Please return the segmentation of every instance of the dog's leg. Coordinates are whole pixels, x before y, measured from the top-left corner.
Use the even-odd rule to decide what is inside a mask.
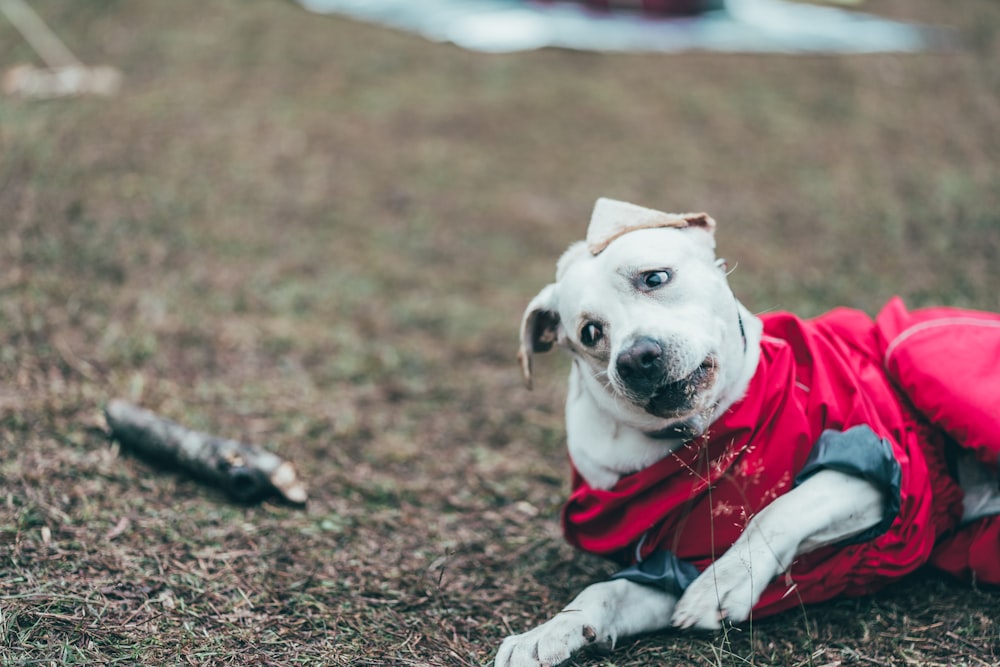
[[[508,637],[502,644],[495,660],[495,667],[537,667],[558,665],[570,658],[573,653],[587,646],[613,646],[619,637],[667,628],[677,600],[674,595],[655,588],[624,580],[612,580],[591,585],[585,589],[555,617],[538,627],[525,633]]]
[[[681,628],[717,629],[724,618],[733,623],[745,621],[767,585],[790,566],[795,556],[854,536],[879,523],[883,514],[883,495],[874,485],[859,477],[828,469],[820,471],[792,490],[776,499],[752,519],[737,541],[689,586],[676,606],[672,623]]]

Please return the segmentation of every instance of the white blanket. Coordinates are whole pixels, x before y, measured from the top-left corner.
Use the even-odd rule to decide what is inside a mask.
[[[627,11],[595,11],[575,2],[536,3],[516,0],[297,0],[305,9],[319,13],[338,14],[411,32],[437,42],[450,42],[470,50],[496,53],[522,51],[546,47],[613,52],[635,51],[668,53],[695,50],[727,52],[830,53],[916,52],[947,43],[945,31],[841,9],[776,0],[727,0],[725,10],[707,12],[697,17],[669,18]]]

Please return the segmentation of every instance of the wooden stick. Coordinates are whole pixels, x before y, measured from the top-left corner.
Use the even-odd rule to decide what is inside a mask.
[[[31,8],[22,0],[0,0],[0,10],[47,65],[50,69],[56,69],[75,66],[82,67],[82,63]]]
[[[121,87],[122,75],[116,68],[105,66],[92,67],[74,66],[55,68],[40,68],[27,64],[18,64],[5,71],[1,84],[4,94],[45,99],[90,94],[105,96],[115,95]]]
[[[222,488],[231,497],[241,502],[253,502],[276,493],[294,504],[305,504],[307,497],[305,486],[298,478],[293,466],[279,457],[256,446],[218,437],[188,429],[174,422],[121,400],[116,399],[109,402],[105,409],[105,415],[113,437],[129,450],[142,457],[157,463],[172,465],[202,480]]]

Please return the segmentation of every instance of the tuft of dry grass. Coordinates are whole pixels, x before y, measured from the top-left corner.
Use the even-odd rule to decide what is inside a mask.
[[[483,665],[503,636],[538,622],[613,566],[567,548],[559,537],[558,508],[568,489],[562,415],[564,359],[543,359],[533,394],[522,389],[513,355],[520,311],[551,275],[560,250],[582,235],[593,199],[604,194],[667,210],[708,210],[720,223],[720,243],[739,295],[754,310],[790,309],[809,316],[840,304],[874,311],[893,293],[913,304],[945,303],[996,310],[1000,217],[999,7],[985,0],[955,6],[923,0],[871,0],[865,8],[888,16],[956,25],[965,44],[952,53],[850,57],[611,56],[554,51],[488,57],[337,18],[317,17],[278,0],[148,3],[37,1],[34,5],[85,62],[114,64],[126,73],[120,97],[34,102],[0,98],[0,662],[6,664]],[[666,632],[625,642],[611,656],[581,656],[576,665],[985,665],[999,662],[996,595],[921,572],[867,599],[832,601],[714,637]],[[305,511],[270,502],[241,508],[215,491],[122,454],[105,436],[99,411],[118,395],[195,428],[270,446],[297,463],[312,492]],[[9,25],[0,22],[0,66],[34,58]]]

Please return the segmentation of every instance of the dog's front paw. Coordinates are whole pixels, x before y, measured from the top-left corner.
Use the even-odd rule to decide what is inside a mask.
[[[714,578],[707,578],[704,573],[687,589],[679,601],[672,619],[672,625],[685,629],[693,628],[708,630],[720,629],[723,621],[738,623],[748,618],[752,603],[753,594],[748,578],[744,576],[741,581],[733,582],[726,585]]]
[[[578,650],[597,643],[600,638],[595,627],[583,621],[578,612],[564,612],[540,626],[523,634],[510,636],[503,641],[494,662],[494,667],[553,667],[566,661]],[[603,641],[611,641],[608,637]]]
[[[755,571],[744,559],[724,557],[708,568],[689,586],[680,599],[674,611],[671,624],[680,628],[693,628],[710,630],[719,629],[724,621],[735,624],[741,623],[749,618],[750,613],[766,586],[777,573],[777,568],[761,562]]]

